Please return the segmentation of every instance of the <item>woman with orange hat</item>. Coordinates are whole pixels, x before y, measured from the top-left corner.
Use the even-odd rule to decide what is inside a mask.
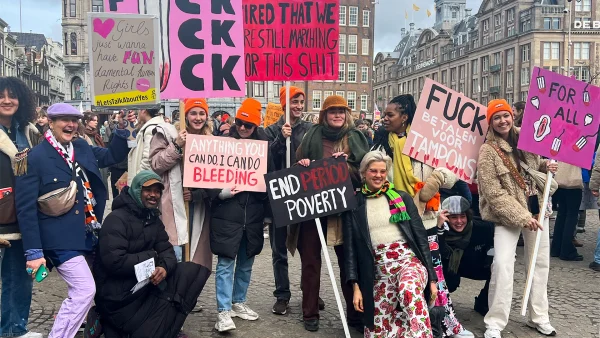
[[[164,224],[172,245],[177,248],[176,252],[180,261],[182,255],[180,246],[190,242],[190,253],[191,261],[212,270],[212,255],[210,251],[209,234],[210,206],[208,196],[205,189],[191,189],[183,188],[182,178],[183,172],[182,158],[187,134],[212,135],[212,123],[208,123],[208,105],[205,98],[189,98],[184,101],[184,118],[179,124],[173,125],[167,123],[159,124],[151,141],[150,154],[151,169],[162,177],[165,187],[161,201],[161,218]],[[189,202],[189,221],[186,213],[184,202]],[[179,128],[183,124],[184,128]]]
[[[556,330],[551,326],[548,311],[547,287],[549,268],[549,217],[552,207],[539,205],[542,198],[543,191],[537,188],[532,178],[521,169],[521,161],[532,168],[543,172],[550,171],[554,173],[559,169],[557,164],[542,160],[540,156],[517,149],[519,129],[514,126],[514,112],[505,100],[490,100],[487,111],[487,119],[489,126],[485,144],[481,147],[477,164],[480,198],[480,206],[482,218],[495,224],[494,244],[495,250],[489,294],[490,308],[484,319],[486,326],[485,338],[501,338],[501,331],[507,326],[512,300],[514,267],[517,243],[522,230],[527,229],[523,234],[526,252],[531,253],[536,239],[536,231],[543,231],[535,267],[531,295],[529,302],[529,317],[528,326],[547,336],[556,336]],[[541,211],[546,213],[543,224],[538,223],[536,214]]]
[[[344,156],[347,160],[354,187],[358,188],[361,184],[359,169],[360,162],[368,150],[368,144],[364,135],[354,127],[350,109],[346,101],[343,97],[335,95],[327,97],[320,112],[319,123],[311,127],[305,135],[296,153],[299,164],[308,167],[312,160],[319,160],[324,158]],[[301,282],[303,293],[302,309],[305,329],[309,331],[317,331],[319,327],[319,299],[321,260],[321,246],[315,222],[310,221],[290,226],[290,230],[288,238],[288,249],[293,255],[298,248],[301,259],[302,267]],[[341,216],[329,216],[322,218],[321,223],[327,234],[328,245],[334,246],[340,269],[341,280],[346,280],[345,272]],[[348,320],[349,325],[362,329],[363,325],[359,313],[354,310],[352,287],[344,282],[342,289],[347,306]]]

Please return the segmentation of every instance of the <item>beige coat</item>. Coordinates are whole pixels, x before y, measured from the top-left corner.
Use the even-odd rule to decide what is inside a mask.
[[[150,153],[150,145],[153,135],[154,128],[158,125],[164,123],[163,117],[159,115],[151,119],[144,124],[139,131],[136,137],[136,147],[131,149],[128,155],[128,186],[131,186],[134,177],[142,170],[152,170],[149,157]]]
[[[558,188],[569,189],[583,189],[583,180],[582,175],[581,168],[562,162],[558,162],[558,171],[556,172],[555,179],[558,184]]]
[[[421,190],[417,192],[413,198],[423,222],[425,229],[430,229],[436,226],[438,216],[441,211],[441,205],[439,206],[437,211],[429,210],[425,210],[427,202],[429,202],[442,188],[446,189],[450,189],[455,185],[459,178],[447,168],[442,167],[433,170],[427,179],[423,181],[425,184]]]
[[[589,184],[589,189],[592,191],[599,191],[600,189],[600,151],[596,150],[596,156],[593,168],[592,168],[590,181]]]
[[[490,128],[484,145],[480,148],[479,157],[477,165],[478,185],[480,200],[480,210],[483,219],[502,226],[515,227],[525,227],[533,216],[528,210],[526,192],[519,186],[498,154],[491,144],[495,142],[514,166],[518,168],[513,156],[513,148],[504,140],[495,136]],[[532,168],[546,173],[546,163],[537,155],[524,152],[526,163]],[[543,198],[542,192],[538,191],[540,204]],[[540,211],[546,209],[540,207]]]

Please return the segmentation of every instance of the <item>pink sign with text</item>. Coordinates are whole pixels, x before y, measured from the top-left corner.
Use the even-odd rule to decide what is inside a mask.
[[[213,189],[234,188],[240,191],[266,192],[266,188],[264,176],[267,172],[268,141],[262,141],[209,136],[204,136],[188,134],[186,141],[184,160],[184,178],[183,183],[184,187]]]
[[[224,1],[212,0],[195,3],[187,1],[167,0],[105,0],[105,10],[120,13],[135,13],[156,15],[160,20],[159,59],[161,99],[178,99],[188,97],[245,97],[245,85],[242,8],[242,0],[234,0]]]
[[[468,183],[472,182],[475,175],[480,145],[484,143],[488,127],[486,116],[487,108],[462,94],[452,90],[430,79],[426,79],[406,141],[403,153],[418,161],[433,167],[445,167],[454,172],[458,178]]]
[[[600,114],[597,108],[600,103],[600,89],[587,83],[536,67],[534,67],[518,144],[518,148],[545,157],[577,166],[582,168],[591,169],[600,119]]]

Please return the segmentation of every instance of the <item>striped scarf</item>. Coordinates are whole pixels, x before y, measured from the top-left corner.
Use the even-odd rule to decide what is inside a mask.
[[[100,229],[101,225],[98,221],[93,208],[97,204],[93,194],[89,180],[85,172],[75,160],[75,154],[72,143],[69,143],[65,149],[56,139],[50,129],[44,135],[46,139],[61,156],[72,171],[75,165],[75,174],[80,179],[85,191],[84,198],[85,196],[85,218],[86,232],[91,233]]]
[[[392,223],[397,223],[403,221],[407,221],[411,219],[407,211],[406,205],[401,197],[394,189],[394,184],[386,181],[383,185],[378,191],[374,192],[369,190],[366,184],[362,187],[361,192],[368,198],[375,198],[379,197],[384,193],[389,202],[391,216],[389,221]]]

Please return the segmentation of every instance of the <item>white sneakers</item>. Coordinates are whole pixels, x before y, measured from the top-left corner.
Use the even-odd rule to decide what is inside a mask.
[[[540,333],[547,336],[556,336],[556,330],[552,327],[550,323],[537,324],[531,321],[527,321],[527,326],[533,329],[535,329]]]
[[[215,329],[219,332],[224,332],[237,329],[234,322],[233,323],[232,317],[237,317],[246,320],[253,321],[258,319],[259,315],[248,307],[245,303],[239,303],[237,304],[232,304],[232,310],[220,312],[218,315],[217,323],[215,325]]]
[[[18,336],[21,338],[43,338],[43,335],[40,333],[32,332],[30,331],[24,335]]]
[[[485,331],[484,338],[501,338],[501,331],[497,329],[491,329],[489,328]]]
[[[233,321],[230,314],[230,311],[223,311],[218,314],[218,317],[217,322],[215,325],[215,329],[219,332],[224,332],[237,329],[236,328],[235,324]]]
[[[463,331],[462,331],[458,334],[453,335],[452,337],[455,338],[474,338],[474,334],[468,330],[463,328]]]

